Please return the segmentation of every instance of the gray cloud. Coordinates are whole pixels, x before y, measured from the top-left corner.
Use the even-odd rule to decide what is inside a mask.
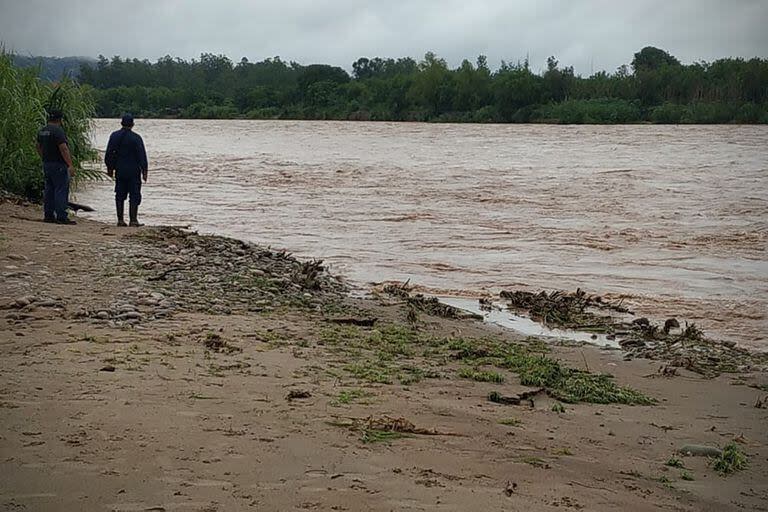
[[[41,0],[0,0],[0,41],[8,49],[25,54],[59,56],[100,54],[155,59],[167,54],[187,58],[198,57],[201,52],[224,53],[236,61],[245,56],[253,61],[276,55],[303,63],[324,62],[349,68],[358,56],[419,57],[432,50],[455,67],[464,58],[472,59],[483,53],[495,67],[502,59],[515,62],[529,56],[533,69],[541,69],[549,55],[555,55],[562,64],[575,66],[577,73],[589,74],[591,70],[611,70],[631,60],[633,53],[648,44],[664,48],[684,62],[732,56],[752,57],[768,55],[768,32],[763,28],[768,16],[768,2],[757,0],[638,0],[629,2],[608,0],[425,0],[353,1],[284,0],[280,2],[233,0],[206,1],[158,0],[134,0],[130,2],[110,2],[75,0],[55,4]]]

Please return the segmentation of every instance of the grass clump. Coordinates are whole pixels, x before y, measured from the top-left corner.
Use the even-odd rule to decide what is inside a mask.
[[[440,377],[438,373],[431,370],[421,368],[416,366],[407,365],[403,365],[399,367],[397,378],[400,384],[405,386],[416,383],[428,378],[435,378]]]
[[[714,470],[718,472],[722,476],[727,476],[735,472],[746,469],[748,465],[748,458],[740,446],[733,442],[725,446],[720,456],[713,459],[712,466]]]
[[[499,420],[498,423],[502,425],[516,427],[521,425],[522,421],[516,418],[505,418]]]
[[[489,382],[500,383],[504,382],[504,377],[497,372],[480,370],[473,368],[462,368],[459,373],[459,377],[481,382]]]
[[[414,355],[415,347],[419,345],[420,334],[408,327],[396,325],[387,325],[377,329],[366,330],[356,326],[341,325],[329,327],[322,330],[320,334],[321,344],[334,347],[341,351],[346,352],[353,350],[370,350],[375,352],[382,358],[407,357]]]
[[[687,471],[682,471],[681,474],[681,479],[685,481],[693,481],[695,480],[692,474]]]
[[[611,376],[606,374],[595,374],[563,366],[559,361],[543,355],[515,354],[504,361],[505,366],[519,374],[521,384],[529,386],[546,388],[549,394],[562,402],[571,403],[583,402],[604,404],[617,403],[631,405],[650,405],[656,402],[652,399],[633,389],[620,386],[613,382]]]
[[[357,400],[361,398],[365,398],[371,396],[371,394],[363,390],[359,389],[342,390],[337,397],[332,403],[332,405],[345,405],[350,404]]]
[[[370,359],[367,359],[345,366],[344,369],[356,378],[372,383],[387,384],[392,384],[394,380],[393,370],[390,366],[383,362]]]
[[[392,384],[396,381],[403,385],[409,385],[423,380],[427,378],[434,378],[440,376],[436,373],[416,366],[406,364],[400,365],[395,364],[390,361],[379,358],[368,358],[346,366],[343,368],[354,377],[371,383],[384,384]]]
[[[670,489],[674,488],[672,482],[666,475],[663,475],[659,477],[652,480],[654,480],[660,483],[665,487]]]
[[[560,402],[556,402],[554,403],[553,403],[551,408],[552,412],[555,412],[559,414],[565,413],[565,408]]]
[[[666,461],[665,465],[671,467],[679,468],[683,468],[684,466],[683,461],[680,459],[674,456],[672,456]]]

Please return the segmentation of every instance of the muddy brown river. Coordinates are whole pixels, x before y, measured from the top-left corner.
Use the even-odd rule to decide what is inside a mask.
[[[286,249],[302,257],[318,257],[363,289],[371,282],[407,279],[437,294],[467,296],[507,289],[576,289],[622,298],[639,313],[659,319],[671,316],[699,324],[709,335],[768,350],[768,126],[596,126],[476,125],[263,121],[179,121],[138,119],[135,130],[144,137],[150,160],[150,179],[144,190],[143,221],[153,224],[188,224],[202,232],[222,234]],[[106,182],[78,192],[77,199],[98,208],[89,216],[112,223],[114,212],[112,186]],[[96,120],[94,141],[103,150],[117,120]]]

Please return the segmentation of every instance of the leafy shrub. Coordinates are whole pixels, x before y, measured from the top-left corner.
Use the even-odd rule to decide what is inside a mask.
[[[63,127],[67,134],[74,165],[78,170],[74,183],[84,179],[95,179],[101,174],[96,170],[83,165],[96,159],[97,154],[91,145],[89,137],[94,109],[93,101],[84,89],[67,77],[55,85],[37,79],[38,69],[20,69],[13,66],[11,56],[0,49],[0,139],[0,188],[33,200],[41,199],[44,185],[40,158],[35,149],[36,133],[47,119],[46,108],[64,111]]]

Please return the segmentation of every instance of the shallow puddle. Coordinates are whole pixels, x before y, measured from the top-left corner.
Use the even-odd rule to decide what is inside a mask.
[[[494,307],[492,311],[482,310],[477,299],[453,297],[439,297],[440,302],[470,312],[483,316],[485,322],[501,326],[529,336],[541,336],[564,339],[614,348],[620,348],[618,342],[607,338],[605,334],[595,333],[564,329],[550,328],[527,317],[518,315],[506,309],[504,304],[494,302]]]

